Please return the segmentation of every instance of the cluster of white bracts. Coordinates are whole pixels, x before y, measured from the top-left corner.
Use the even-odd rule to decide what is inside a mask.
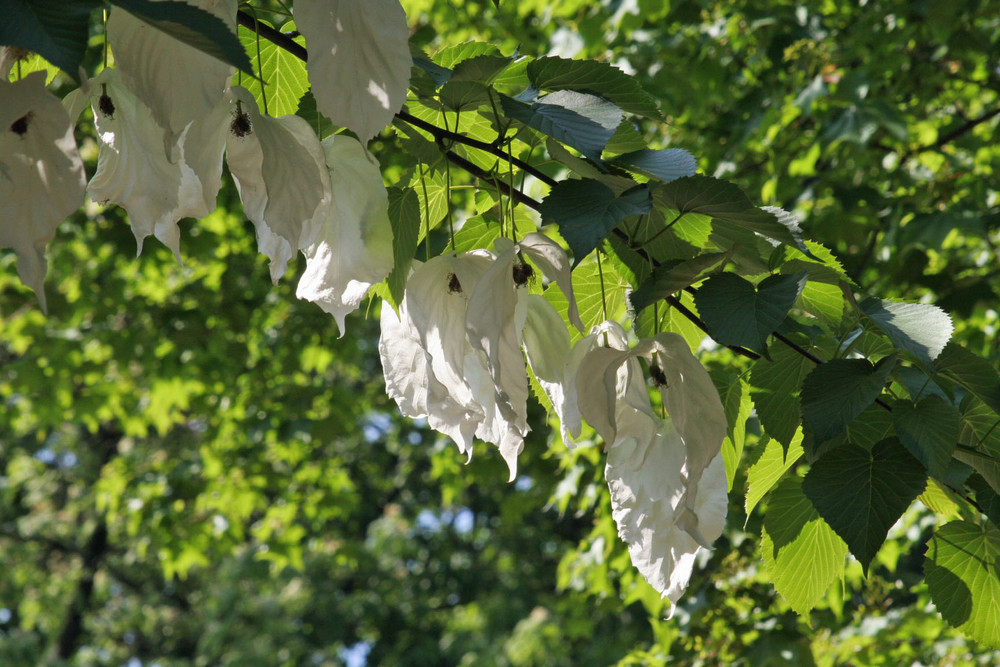
[[[727,505],[725,472],[719,450],[727,429],[723,407],[707,372],[691,353],[684,339],[674,334],[660,334],[629,349],[623,327],[607,322],[572,346],[564,321],[548,301],[517,284],[513,271],[519,252],[534,262],[567,293],[570,320],[581,327],[569,281],[569,263],[562,249],[543,236],[533,232],[517,245],[499,239],[493,252],[479,250],[457,255],[441,255],[417,267],[410,277],[398,314],[386,305],[382,305],[380,351],[389,395],[395,399],[402,413],[413,418],[426,417],[431,427],[451,437],[466,456],[471,458],[474,437],[497,445],[514,479],[525,433],[528,386],[525,357],[559,417],[564,440],[571,447],[585,419],[608,444],[606,475],[611,493],[613,516],[635,566],[662,595],[675,602],[687,586],[698,548],[709,547],[724,529]],[[638,361],[640,357],[660,369],[666,381],[661,390],[670,418],[659,418],[650,407],[648,389]]]
[[[215,208],[225,158],[276,282],[297,252],[302,251],[308,264],[296,292],[333,315],[343,335],[345,317],[392,268],[392,234],[382,176],[362,143],[344,135],[321,141],[301,117],[263,115],[248,90],[231,84],[233,69],[115,8],[106,27],[116,66],[102,71],[62,104],[46,91],[41,72],[8,84],[9,59],[0,54],[0,245],[17,249],[21,276],[43,300],[44,248],[61,220],[81,205],[85,190],[97,202],[117,204],[126,210],[141,253],[144,239],[153,234],[180,258],[179,219],[204,217]],[[514,478],[527,431],[528,362],[559,417],[564,441],[572,447],[585,419],[608,443],[607,475],[615,520],[637,568],[660,593],[675,602],[689,581],[695,553],[720,536],[726,513],[725,475],[718,452],[726,430],[722,407],[708,375],[679,337],[665,333],[628,348],[623,328],[609,321],[572,346],[564,320],[547,301],[526,289],[528,260],[567,295],[569,322],[581,329],[565,252],[544,234],[530,233],[517,243],[498,239],[494,249],[438,256],[414,268],[398,311],[382,307],[380,349],[388,391],[406,416],[427,418],[430,426],[451,437],[468,458],[475,438],[497,445]],[[307,70],[320,111],[367,141],[390,121],[405,99],[411,63],[406,19],[397,0],[296,0],[294,13],[311,49]],[[73,134],[73,121],[89,103],[92,107],[100,146],[97,172],[87,185]],[[638,358],[662,371],[667,420],[653,412]],[[236,0],[199,0],[195,3],[235,28]]]
[[[307,266],[296,295],[315,302],[334,316],[343,334],[345,315],[357,308],[371,285],[382,281],[392,268],[391,229],[387,212],[388,200],[379,170],[359,142],[345,135],[321,142],[307,122],[296,116],[271,117],[261,113],[247,89],[231,85],[233,68],[159,31],[118,7],[111,12],[106,31],[116,67],[106,69],[65,100],[69,113],[44,89],[44,75],[38,74],[12,84],[5,82],[12,62],[1,57],[0,136],[0,245],[17,249],[20,274],[44,302],[44,245],[53,237],[56,226],[83,203],[84,190],[98,203],[113,203],[125,208],[141,254],[144,240],[152,234],[181,258],[178,222],[186,217],[203,218],[216,208],[224,158],[237,185],[247,218],[255,225],[259,248],[270,260],[271,277],[276,283],[299,250],[305,254]],[[299,0],[294,9],[304,32],[311,31],[308,70],[320,110],[367,141],[388,123],[404,101],[411,63],[406,18],[396,0],[362,3],[342,1]],[[73,135],[73,121],[89,103],[92,107],[100,146],[97,172],[87,184]],[[237,0],[199,0],[191,3],[219,17],[235,31]],[[26,133],[9,129],[19,117],[28,119]],[[369,51],[379,54],[374,62],[358,55]],[[380,44],[380,49],[364,48],[362,44]]]

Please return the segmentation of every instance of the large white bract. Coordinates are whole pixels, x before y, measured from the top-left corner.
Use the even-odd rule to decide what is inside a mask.
[[[208,115],[223,98],[234,68],[227,64],[184,43],[146,23],[120,8],[114,8],[110,14],[107,26],[108,41],[115,56],[115,64],[125,84],[146,107],[162,130],[164,148],[173,161],[179,136],[190,123]],[[235,33],[237,0],[188,0],[189,3],[218,17]]]
[[[323,146],[332,192],[332,204],[319,219],[316,241],[305,249],[306,269],[298,284],[296,296],[316,303],[336,319],[342,337],[345,332],[345,316],[356,309],[367,294],[371,286],[384,280],[393,267],[392,229],[388,214],[388,197],[378,165],[368,160],[364,149],[358,141],[345,134],[323,140]]]
[[[319,110],[334,122],[352,130],[364,144],[390,123],[405,101],[412,63],[409,47],[409,29],[405,13],[398,0],[296,0],[293,10],[297,27],[305,37],[309,46],[308,75]]]
[[[88,86],[100,147],[97,171],[88,186],[88,193],[93,200],[103,204],[114,203],[127,210],[130,225],[137,240],[137,254],[141,253],[145,237],[153,234],[180,259],[178,220],[187,217],[202,218],[215,209],[217,194],[221,186],[222,159],[225,142],[224,129],[229,105],[219,104],[207,116],[192,122],[177,138],[174,161],[170,161],[162,143],[162,131],[149,110],[124,84],[117,69],[109,68],[102,71]]]
[[[261,114],[252,95],[244,87],[234,86],[231,93],[237,104],[226,140],[227,163],[237,185],[246,215],[255,225],[260,251],[270,258],[271,279],[276,283],[287,270],[288,263],[298,250],[313,245],[319,228],[319,222],[325,218],[332,199],[329,174],[322,147],[315,133],[303,118],[291,115],[275,118]]]
[[[44,311],[46,307],[44,280],[47,266],[44,254],[46,244],[51,241],[60,222],[75,211],[83,202],[86,179],[73,132],[73,124],[59,99],[45,89],[45,72],[36,72],[15,83],[0,80],[0,247],[13,247],[18,256],[18,272],[23,282],[34,290]]]

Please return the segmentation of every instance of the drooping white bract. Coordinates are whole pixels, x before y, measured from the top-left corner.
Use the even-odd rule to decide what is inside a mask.
[[[226,138],[226,159],[239,191],[246,216],[255,224],[259,251],[269,257],[271,278],[276,283],[285,272],[289,261],[299,249],[307,248],[316,241],[319,221],[324,219],[331,204],[330,178],[321,144],[307,121],[298,116],[288,115],[277,118],[261,115],[253,96],[243,87],[233,86],[232,95],[237,104]]]
[[[409,30],[405,13],[398,0],[296,0],[293,10],[296,25],[309,43],[308,75],[319,110],[336,124],[352,129],[364,145],[388,124],[405,101],[412,63],[408,44]]]
[[[191,122],[206,116],[223,100],[234,68],[218,59],[182,42],[116,6],[110,14],[107,26],[108,40],[115,57],[115,66],[121,73],[123,82],[150,111],[162,130],[164,148],[171,160],[175,159],[179,136]],[[218,17],[235,33],[237,0],[187,0],[193,5]]]
[[[178,220],[187,217],[202,218],[216,208],[216,198],[221,185],[222,160],[226,137],[225,129],[229,115],[229,104],[221,102],[206,115],[189,124],[177,138],[174,161],[169,158],[162,145],[162,130],[153,119],[151,112],[122,81],[118,69],[107,68],[85,87],[91,102],[100,145],[97,171],[88,186],[89,197],[100,203],[112,202],[127,210],[130,225],[137,240],[137,254],[141,253],[145,238],[152,234],[167,246],[180,261]]]
[[[453,438],[462,453],[471,459],[473,438],[486,416],[477,392],[481,393],[479,381],[474,388],[466,379],[466,359],[472,369],[476,361],[464,330],[469,297],[473,288],[494,260],[493,253],[482,250],[456,256],[448,254],[436,257],[423,264],[416,263],[410,276],[397,318],[391,307],[384,303],[381,312],[381,333],[379,347],[388,393],[398,404],[402,413],[412,418],[428,417],[429,426]],[[476,375],[489,377],[484,368]],[[493,393],[491,386],[487,396],[492,400]]]
[[[708,375],[681,337],[667,333],[641,340],[635,348],[628,350],[623,331],[615,324],[578,342],[589,349],[575,379],[580,411],[609,444],[606,476],[611,492],[613,513],[621,538],[628,544],[633,564],[661,594],[675,602],[686,587],[698,548],[707,547],[722,533],[727,506],[725,473],[719,451],[727,426],[722,405]],[[670,417],[664,420],[652,412],[638,360],[639,356],[661,371],[667,382],[660,388]]]
[[[611,495],[612,513],[621,538],[628,546],[632,563],[649,583],[663,596],[675,604],[688,585],[697,553],[702,545],[680,525],[677,514],[685,491],[683,478],[685,473],[684,446],[669,420],[663,422],[655,437],[647,442],[629,438],[609,448],[605,473]],[[702,475],[694,508],[702,535],[711,542],[720,536],[724,527],[728,504],[724,463],[721,456],[716,456]]]
[[[0,247],[13,247],[18,256],[18,272],[23,282],[34,290],[44,311],[46,304],[43,284],[47,266],[44,254],[46,244],[53,238],[60,222],[82,205],[86,184],[86,179],[73,132],[73,124],[60,101],[45,89],[46,72],[36,72],[15,83],[0,80]]]
[[[527,286],[527,271],[518,253],[529,257],[566,291],[574,314],[576,305],[568,279],[568,259],[560,247],[541,234],[533,233],[516,244],[501,238],[495,245],[496,253],[480,250],[458,255],[441,255],[416,268],[408,280],[398,319],[384,307],[380,348],[389,393],[407,416],[427,416],[431,426],[455,439],[461,451],[471,456],[472,436],[497,445],[510,470],[510,480],[516,476],[517,458],[523,447],[523,436],[528,432],[527,417],[528,382],[521,340],[531,302]],[[414,367],[424,386],[419,388],[404,374]],[[435,398],[436,386],[447,391],[450,400],[443,402]],[[441,411],[435,415],[435,403]],[[530,336],[542,333],[536,329]]]
[[[469,418],[469,413],[431,372],[431,357],[422,345],[418,332],[413,328],[405,302],[400,304],[399,315],[387,304],[383,303],[381,311],[381,332],[379,348],[388,393],[397,403],[402,414],[412,418],[427,417],[430,427],[452,438],[466,458],[471,460],[473,439],[477,425],[476,421]]]
[[[378,165],[370,162],[361,143],[346,134],[325,139],[322,144],[329,173],[333,199],[324,216],[318,220],[318,236],[315,242],[304,250],[307,261],[306,269],[297,287],[296,296],[316,303],[335,317],[342,337],[345,331],[344,317],[358,307],[372,285],[382,281],[393,267],[392,230],[388,215],[388,197]]]

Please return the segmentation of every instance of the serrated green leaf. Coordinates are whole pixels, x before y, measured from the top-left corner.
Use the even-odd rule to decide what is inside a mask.
[[[500,235],[500,223],[487,214],[470,217],[455,235],[455,251],[460,253],[479,248],[491,248],[494,242]]]
[[[605,147],[605,155],[615,155],[643,150],[647,148],[647,142],[640,133],[635,123],[628,118],[620,123],[615,133]]]
[[[979,474],[983,479],[996,493],[1000,494],[1000,462],[994,457],[988,454],[961,446],[956,448],[953,454],[955,459],[969,466]]]
[[[803,481],[802,489],[818,512],[847,544],[852,554],[861,562],[866,574],[869,566],[885,539],[890,528],[926,486],[927,474],[922,464],[911,455],[896,438],[889,438],[881,441],[869,450],[853,444],[846,444],[827,453],[813,464]]]
[[[452,70],[437,64],[415,45],[411,43],[410,48],[414,68],[420,71],[423,75],[418,75],[420,82],[411,76],[411,88],[419,95],[433,95],[434,91],[449,80],[452,74]]]
[[[924,570],[932,601],[945,620],[973,639],[994,648],[1000,648],[1000,579],[997,572],[1000,559],[1000,531],[988,523],[981,526],[965,521],[954,521],[938,528],[928,544]]]
[[[931,367],[944,348],[951,336],[953,329],[951,319],[939,308],[929,304],[899,303],[871,297],[863,302],[860,307],[872,322],[887,335],[899,349],[908,351],[926,366]]]
[[[561,181],[554,186],[542,202],[539,210],[543,218],[558,223],[560,233],[569,245],[574,255],[574,267],[592,252],[608,235],[618,222],[627,217],[648,212],[652,206],[648,188],[640,185],[616,197],[612,190],[598,181],[587,179]]]
[[[254,97],[260,109],[267,109],[268,114],[275,117],[294,114],[298,112],[302,98],[310,89],[305,62],[268,40],[259,37],[252,31],[240,25],[238,32],[240,42],[249,54],[253,54],[253,63],[263,82],[257,78],[244,81],[244,85]],[[281,27],[281,32],[287,32],[295,29],[294,22],[289,22]],[[304,39],[300,37],[296,41],[304,46]],[[260,58],[256,58],[259,38]],[[266,21],[259,22],[268,25]]]
[[[499,49],[495,46],[486,42],[470,41],[460,43],[446,47],[437,52],[433,57],[434,62],[443,67],[451,69],[461,62],[484,54],[499,55]]]
[[[393,234],[393,268],[386,280],[391,303],[395,309],[402,300],[412,260],[416,251],[420,225],[420,209],[416,192],[411,188],[389,187],[387,191],[388,195],[388,212]]]
[[[104,3],[97,0],[84,0],[79,2],[67,3],[62,0],[13,0],[4,4],[3,19],[0,23],[0,44],[15,46],[37,53],[75,79],[79,78],[79,68],[85,52],[88,40],[89,18],[92,11]]]
[[[828,325],[833,326],[839,325],[842,319],[846,301],[840,286],[821,282],[816,282],[810,279],[799,296],[797,304],[802,310],[816,317]],[[810,264],[801,261],[800,265]]]
[[[658,120],[663,119],[654,99],[640,87],[636,79],[610,64],[589,60],[572,60],[555,57],[546,57],[530,62],[527,70],[528,76],[534,87],[540,90],[567,90],[596,92],[614,103],[626,112]]]
[[[206,11],[182,1],[168,0],[110,0],[112,4],[122,8],[144,22],[176,39],[250,75],[255,76],[250,60],[240,41],[222,19]]]
[[[689,260],[680,260],[664,263],[657,267],[650,278],[644,282],[630,295],[629,300],[634,310],[638,312],[649,305],[681,290],[699,280],[702,274],[715,268],[728,257],[728,253],[707,253]]]
[[[990,363],[954,342],[950,342],[934,362],[937,373],[957,383],[976,396],[994,411],[1000,413],[1000,376]]]
[[[578,306],[580,318],[584,326],[583,332],[579,331],[574,326],[569,329],[571,340],[574,343],[587,334],[592,327],[607,320],[619,318],[624,310],[625,294],[630,285],[605,261],[600,271],[597,262],[588,260],[576,268],[572,273],[573,290]],[[568,321],[568,303],[565,296],[557,285],[551,283],[545,290],[543,295],[563,318]],[[603,270],[603,282],[600,276]]]
[[[816,605],[836,579],[843,573],[848,549],[844,542],[819,515],[802,492],[801,481],[796,477],[784,479],[773,493],[767,508],[761,542],[761,549],[765,565],[770,574],[775,587],[797,613],[805,616]]]
[[[941,476],[947,467],[958,441],[960,416],[958,410],[938,396],[930,395],[915,403],[908,401],[898,401],[893,404],[892,417],[896,433],[902,443],[927,469],[932,476]]]
[[[665,205],[682,213],[697,213],[709,216],[719,223],[732,225],[755,232],[772,239],[805,250],[804,246],[788,227],[781,223],[774,214],[756,207],[739,187],[726,181],[701,175],[678,178],[659,189],[661,199]]]
[[[960,499],[956,494],[932,478],[928,482],[925,491],[918,496],[918,500],[935,513],[946,518],[957,518],[961,515]]]
[[[608,160],[609,163],[628,169],[634,170],[668,183],[679,178],[695,175],[697,167],[695,159],[688,151],[681,149],[645,149],[623,154]]]
[[[316,101],[311,89],[309,89],[303,94],[298,103],[295,114],[308,122],[310,126],[316,133],[318,137],[325,138],[334,134],[337,129],[329,119],[320,112],[317,107]]]
[[[514,62],[511,58],[493,54],[482,54],[461,61],[454,65],[451,76],[449,81],[459,81],[476,82],[482,84],[489,84],[509,66]]]
[[[842,434],[849,424],[878,398],[896,361],[895,356],[890,356],[873,365],[865,359],[836,359],[816,367],[805,379],[802,384],[801,401],[803,419],[806,425],[806,450]]]
[[[476,81],[458,80],[452,78],[439,89],[438,96],[443,106],[452,111],[460,111],[474,109],[489,104],[489,94],[486,86]]]
[[[765,350],[767,337],[777,329],[798,297],[806,282],[806,274],[784,275],[774,275],[765,279],[755,288],[752,283],[732,273],[722,273],[709,278],[699,289],[694,299],[700,315],[713,338],[724,344],[742,346],[757,351]]]
[[[787,448],[773,438],[768,439],[760,456],[747,472],[747,491],[745,501],[745,511],[748,516],[769,491],[780,481],[786,471],[790,469],[800,459],[804,452],[802,448],[802,433],[800,428],[795,434],[790,444]]]
[[[788,448],[801,421],[799,392],[804,379],[816,366],[816,364],[786,345],[773,344],[770,348],[771,359],[762,358],[755,362],[751,371],[751,395],[765,433]]]
[[[746,437],[746,422],[752,412],[752,404],[749,393],[749,385],[741,379],[734,378],[720,390],[727,421],[727,435],[722,444],[721,453],[725,463],[727,482],[727,491],[732,491],[736,473],[740,466],[744,449]]]
[[[529,103],[501,94],[500,101],[504,114],[525,124],[578,150],[593,161],[600,163],[602,150],[615,132],[621,120],[621,110],[613,104],[597,96],[566,90],[549,94]]]

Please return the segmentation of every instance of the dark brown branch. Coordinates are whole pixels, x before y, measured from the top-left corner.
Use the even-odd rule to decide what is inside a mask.
[[[529,164],[509,154],[497,145],[480,141],[453,131],[442,128],[414,116],[404,110],[399,112],[395,116],[400,120],[431,133],[440,145],[445,141],[450,141],[472,147],[483,151],[507,161],[540,180],[551,187],[556,184],[556,180]]]
[[[978,126],[1000,115],[1000,108],[996,108],[968,121],[947,133],[931,144],[919,147],[907,152],[907,157],[921,152],[938,150],[963,135],[968,133]]]
[[[248,13],[240,10],[237,14],[237,23],[245,27],[275,44],[303,61],[307,61],[307,51],[305,47],[294,41],[294,39],[267,25],[259,22],[253,16]]]

